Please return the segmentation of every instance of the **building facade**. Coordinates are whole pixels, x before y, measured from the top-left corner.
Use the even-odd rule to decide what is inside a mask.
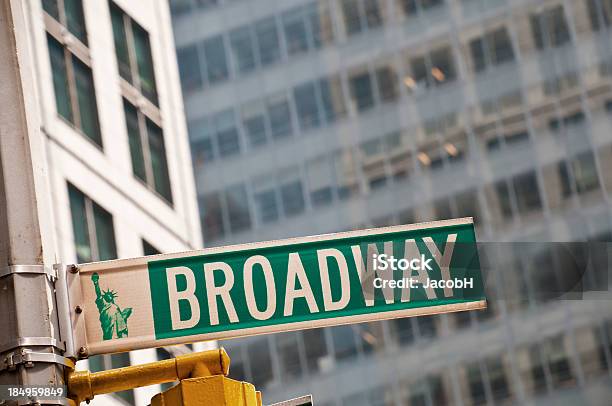
[[[562,284],[564,267],[554,267],[516,242],[612,241],[612,0],[175,0],[170,2],[205,245],[210,246],[473,215],[479,241],[497,241],[516,251],[507,262],[498,263],[487,283],[488,310],[289,333],[223,342],[232,358],[231,375],[254,383],[264,394],[265,403],[313,392],[317,405],[607,404],[612,397],[612,305],[592,291],[581,300],[559,300],[553,295],[542,295],[541,284]],[[589,286],[609,287],[605,266]]]
[[[64,0],[29,0],[14,3],[14,7],[21,7],[28,20],[28,34],[37,80],[35,85],[46,159],[46,175],[51,195],[56,261],[64,264],[88,262],[199,248],[202,243],[186,128],[168,4],[163,0],[147,1],[147,8],[137,2],[121,0],[80,1]],[[78,368],[89,368],[93,371],[152,361],[168,356],[163,350],[150,349],[128,353],[93,357],[78,364]],[[92,403],[102,405],[149,404],[152,395],[160,391],[159,385],[118,394],[97,397]]]

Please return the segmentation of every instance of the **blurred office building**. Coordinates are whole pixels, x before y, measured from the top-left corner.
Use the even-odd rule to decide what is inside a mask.
[[[172,38],[171,18],[166,0],[150,1],[148,8],[127,0],[86,1],[62,0],[23,0],[2,2],[2,7],[22,17],[13,29],[22,40],[17,51],[27,63],[22,64],[23,77],[36,79],[24,87],[29,100],[36,100],[27,112],[40,119],[30,129],[44,159],[36,163],[48,185],[51,195],[39,197],[40,204],[50,206],[49,215],[44,217],[54,246],[45,247],[52,259],[64,265],[147,255],[162,251],[168,252],[199,248],[202,242],[190,159],[189,144],[183,116],[179,78]],[[89,368],[94,371],[153,361],[171,356],[165,349],[150,349],[126,353],[91,357],[78,363],[77,368]],[[109,395],[96,396],[92,405],[117,406],[129,404],[146,405],[160,389],[158,385]],[[124,302],[130,294],[118,286],[113,288]]]
[[[171,0],[170,5],[196,179],[204,244],[210,246],[467,216],[474,216],[480,242],[612,241],[612,0]],[[562,300],[538,293],[565,280],[563,263],[550,258],[505,244],[517,252],[486,282],[489,307],[487,311],[414,318],[224,341],[232,360],[231,376],[252,382],[263,392],[266,403],[313,392],[316,405],[376,405],[609,404],[612,394],[612,302],[605,292],[585,293],[585,300]],[[605,268],[584,286],[608,285]]]

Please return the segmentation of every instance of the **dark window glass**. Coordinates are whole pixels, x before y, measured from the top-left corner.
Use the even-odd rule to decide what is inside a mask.
[[[270,18],[262,19],[255,23],[255,31],[257,39],[259,53],[260,59],[260,63],[265,66],[274,63],[280,59],[280,47],[277,27],[275,17],[268,17]]]
[[[365,16],[365,20],[367,24],[368,28],[372,29],[381,26],[383,21],[379,3],[379,0],[363,0]]]
[[[450,48],[446,47],[433,51],[431,54],[431,63],[432,65],[431,74],[435,83],[441,83],[455,80],[456,76],[452,55]]]
[[[84,64],[73,55],[72,56],[73,67],[75,78],[75,83],[80,119],[81,130],[93,141],[98,145],[102,144],[100,129],[99,125],[93,78],[91,70],[88,66]]]
[[[500,64],[505,62],[514,60],[514,53],[511,41],[506,28],[505,27],[494,31],[491,35],[492,60],[494,64]]]
[[[351,96],[358,110],[363,111],[368,109],[374,106],[374,100],[370,75],[367,71],[360,74],[355,75],[350,78],[351,92]]]
[[[222,207],[220,194],[217,191],[204,196],[203,198],[199,199],[200,215],[202,222],[202,229],[205,243],[216,240],[224,236],[225,231],[224,228]]]
[[[291,332],[289,333],[283,333],[276,336],[276,345],[279,357],[279,360],[281,368],[281,373],[283,381],[288,382],[294,381],[294,380],[302,375],[302,367],[300,361],[298,346],[298,333]]]
[[[201,87],[202,83],[201,68],[198,55],[198,51],[196,45],[191,45],[177,49],[177,56],[182,87],[184,92],[189,92]]]
[[[160,254],[160,251],[153,246],[152,244],[147,241],[143,239],[142,241],[143,249],[143,254],[146,256],[151,255],[155,255]],[[168,353],[165,351],[164,351],[164,352]]]
[[[411,318],[393,319],[393,325],[396,338],[399,343],[403,345],[410,344],[414,341],[414,332]]]
[[[306,6],[307,19],[307,23],[309,23],[313,39],[313,45],[317,48],[329,43],[333,42],[334,37],[333,30],[333,25],[329,9],[318,2],[314,2]]]
[[[499,402],[510,397],[511,394],[507,379],[506,378],[504,366],[500,358],[495,359],[491,359],[486,362],[487,372],[491,388],[492,396],[495,401]]]
[[[235,155],[240,153],[240,145],[238,129],[237,130],[235,119],[233,112],[229,110],[220,113],[216,115],[215,120],[217,145],[218,147],[219,155],[223,157]]]
[[[123,13],[118,7],[111,5],[110,9],[115,49],[116,55],[118,62],[120,75],[127,81],[132,82],[130,59],[128,47],[126,31]]]
[[[42,5],[45,12],[46,12],[59,22],[60,21],[60,17],[59,4],[58,5],[59,0],[42,0]]]
[[[486,403],[486,395],[485,386],[480,367],[479,363],[475,363],[467,366],[467,373],[469,385],[470,394],[474,405],[481,405]]]
[[[610,23],[612,19],[612,2],[609,0],[588,0],[588,5],[589,15],[591,22],[592,27],[594,31],[598,31],[601,27],[602,23],[606,27],[610,27]]]
[[[308,368],[310,374],[315,374],[322,367],[321,362],[327,357],[328,353],[325,339],[324,330],[320,329],[312,329],[310,330],[306,330],[302,332],[306,356],[306,360]]]
[[[66,25],[69,31],[79,39],[83,43],[87,46],[87,34],[86,30],[84,14],[83,9],[82,0],[63,0],[64,4],[64,8],[66,16]]]
[[[207,75],[209,83],[216,83],[227,79],[229,75],[228,67],[223,39],[220,35],[209,39],[205,41],[203,47],[206,64]]]
[[[336,360],[341,361],[349,359],[357,356],[357,346],[352,326],[338,326],[331,328],[332,335],[335,355]]]
[[[397,99],[399,91],[398,86],[398,77],[393,68],[389,66],[385,66],[380,68],[376,70],[376,77],[381,100],[386,102],[387,101],[393,101]]]
[[[342,83],[338,77],[327,78],[321,79],[319,83],[320,87],[323,112],[327,122],[333,122],[338,118],[346,114],[346,107],[344,101],[344,95],[342,89]]]
[[[169,202],[172,203],[172,196],[168,169],[166,155],[164,140],[162,129],[155,124],[150,120],[146,118],[146,124],[148,139],[148,144],[150,152],[150,156],[155,190]]]
[[[427,65],[426,64],[425,57],[419,57],[411,59],[411,68],[413,75],[414,82],[420,87],[426,87],[430,86],[430,79],[428,73]]]
[[[279,138],[291,135],[293,131],[291,120],[290,107],[288,101],[283,97],[275,97],[268,101],[267,107],[272,136],[276,138]]]
[[[272,222],[278,220],[279,216],[279,210],[276,195],[274,188],[269,190],[263,191],[255,194],[255,201],[259,215],[260,220],[264,223]]]
[[[115,259],[117,256],[112,215],[90,199],[74,186],[68,183],[68,189],[74,236],[78,262],[88,262]]]
[[[137,177],[146,182],[146,174],[144,157],[143,152],[144,148],[143,147],[140,133],[138,111],[136,108],[124,99],[124,110],[128,136],[133,172]]]
[[[115,4],[111,2],[111,16],[116,54],[118,61],[120,75],[139,90],[148,100],[157,105],[158,103],[152,54],[149,37],[149,35],[146,31],[119,8]]]
[[[237,185],[227,189],[225,194],[230,228],[232,232],[242,231],[251,227],[251,223],[247,193],[244,185]]]
[[[257,339],[255,342],[248,345],[247,350],[251,365],[256,366],[251,369],[251,383],[258,388],[265,388],[265,386],[273,380],[273,373],[272,362],[267,337]]]
[[[301,7],[298,9],[289,11],[283,14],[283,23],[288,54],[293,55],[308,50],[308,42],[306,25]]]
[[[56,103],[58,114],[70,122],[98,146],[102,146],[102,142],[98,118],[94,84],[91,69],[72,54],[51,36],[47,35],[53,79]]]
[[[247,137],[251,146],[256,147],[267,143],[266,126],[265,121],[265,117],[263,111],[260,113],[254,114],[247,116],[243,115],[243,126]]]
[[[87,45],[87,34],[83,9],[82,0],[43,0],[42,3],[44,10],[57,21],[66,27],[71,34],[72,34],[84,44]],[[59,10],[63,9],[63,13]]]
[[[517,206],[519,213],[524,213],[536,209],[540,209],[542,205],[536,176],[534,172],[530,172],[513,178],[513,184],[516,194]]]
[[[485,51],[484,42],[483,38],[478,38],[470,41],[470,49],[473,62],[474,66],[474,70],[478,72],[484,70],[486,66]]]
[[[282,185],[280,189],[281,193],[281,198],[283,205],[284,212],[286,216],[293,216],[299,214],[304,211],[305,205],[304,197],[303,193],[302,182],[298,180]]]
[[[232,31],[230,34],[230,44],[237,70],[241,73],[249,72],[255,68],[255,56],[250,28],[248,27],[243,27]]]
[[[315,87],[314,83],[307,83],[294,88],[294,97],[296,109],[300,126],[303,131],[313,127],[318,127],[320,123],[316,93]]]
[[[209,162],[213,161],[215,156],[214,151],[213,143],[211,138],[207,137],[192,142],[191,145],[193,163],[195,166],[199,166]]]
[[[356,0],[342,0],[342,9],[345,27],[347,35],[352,35],[361,32],[363,28],[359,11],[359,2]]]
[[[563,6],[559,6],[549,9],[537,14],[532,14],[530,18],[532,32],[537,48],[542,49],[548,47],[558,47],[570,41],[570,33],[564,13]]]
[[[501,181],[496,184],[496,190],[499,203],[502,214],[505,218],[512,218],[512,209],[510,197],[510,191],[508,185],[506,181]]]
[[[134,175],[143,181],[165,199],[168,203],[172,204],[172,196],[163,133],[160,127],[147,118],[135,107],[124,98],[124,109],[129,143],[132,161],[132,167]]]
[[[79,263],[90,262],[94,259],[93,258],[89,233],[85,203],[85,196],[70,184],[68,187],[71,215],[77,260]]]
[[[53,77],[53,81],[56,103],[56,107],[59,115],[60,115],[70,122],[74,122],[70,95],[66,61],[63,46],[49,35],[47,36]]]

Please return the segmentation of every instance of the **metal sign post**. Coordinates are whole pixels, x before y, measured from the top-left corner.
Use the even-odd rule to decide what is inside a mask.
[[[486,307],[472,219],[459,219],[215,248],[181,253],[76,265],[68,268],[68,287],[75,346],[81,359],[91,355],[258,334],[482,308]],[[391,270],[393,264],[410,264],[410,268]],[[374,261],[377,254],[385,261]],[[451,285],[456,280],[463,283]]]

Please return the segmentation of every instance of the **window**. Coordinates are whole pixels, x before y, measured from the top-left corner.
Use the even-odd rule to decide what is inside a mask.
[[[333,25],[329,8],[324,1],[317,0],[305,6],[306,19],[312,34],[312,43],[315,48],[319,48],[332,42],[334,38]]]
[[[364,72],[357,73],[350,76],[349,80],[351,92],[351,97],[356,108],[360,112],[368,109],[374,107],[374,97],[371,78],[369,71],[362,71]]]
[[[498,182],[495,186],[496,190],[501,212],[504,218],[508,219],[512,217],[512,206],[509,186],[506,180]]]
[[[56,40],[51,34],[47,34],[47,39],[53,78],[53,84],[57,110],[58,114],[72,124],[98,146],[102,148],[102,141],[99,123],[93,78],[91,68],[87,65],[66,47]]]
[[[179,69],[182,88],[184,92],[188,93],[202,87],[202,81],[201,68],[199,60],[197,45],[193,44],[177,49],[177,57]]]
[[[259,214],[259,220],[263,223],[268,223],[276,221],[279,219],[279,209],[277,199],[276,189],[272,186],[254,191],[254,197],[256,209]]]
[[[499,65],[514,60],[514,53],[510,39],[506,28],[502,27],[494,31],[487,33],[481,37],[470,41],[470,49],[472,56],[475,71],[479,72],[485,69],[487,65]]]
[[[347,199],[356,196],[359,192],[359,185],[355,162],[355,158],[353,152],[350,150],[345,150],[336,153],[332,159],[335,165],[335,177],[338,197],[341,199]]]
[[[424,56],[418,57],[411,59],[411,65],[413,76],[413,81],[420,87],[427,87],[436,86],[456,79],[455,67],[450,47],[443,47],[432,51]]]
[[[610,27],[610,23],[612,19],[612,0],[588,0],[588,7],[591,24],[594,31],[599,31],[602,27]]]
[[[333,200],[333,187],[332,183],[333,175],[333,166],[328,156],[323,156],[308,162],[306,166],[307,180],[307,184],[309,191],[310,199],[313,207],[322,207],[331,204]]]
[[[289,332],[276,335],[276,346],[279,357],[279,360],[281,368],[281,375],[284,382],[290,382],[295,380],[303,375],[300,360],[298,345],[299,334],[295,332]]]
[[[251,370],[251,382],[255,387],[263,389],[269,383],[273,380],[273,372],[271,355],[267,337],[257,338],[256,341],[247,346],[247,351],[251,365],[255,366]]]
[[[595,164],[593,152],[585,152],[566,162],[559,162],[558,169],[561,181],[562,191],[564,197],[570,196],[574,189],[578,194],[582,194],[598,188],[599,186],[599,181]]]
[[[408,345],[413,343],[415,338],[414,330],[411,318],[404,318],[400,319],[396,319],[392,320],[392,326],[396,339],[400,345]]]
[[[526,213],[533,210],[541,209],[542,205],[536,176],[534,171],[513,177],[513,184],[516,194],[517,209],[521,213]]]
[[[117,255],[115,240],[113,220],[113,216],[71,184],[68,184],[68,191],[77,259],[78,263],[115,259]]]
[[[292,55],[303,52],[308,51],[308,40],[305,20],[301,8],[297,8],[284,13],[282,17],[288,54]]]
[[[255,24],[255,34],[257,39],[260,61],[261,65],[265,66],[274,63],[280,59],[280,49],[278,32],[276,22],[273,16],[257,21]]]
[[[387,102],[396,100],[399,95],[398,81],[398,77],[395,70],[393,66],[384,66],[377,69],[376,70],[375,74],[377,82],[380,100],[383,102]]]
[[[484,379],[481,371],[480,364],[477,362],[467,366],[467,374],[469,385],[469,389],[471,398],[474,405],[481,405],[486,403],[486,392]]]
[[[251,222],[249,208],[248,198],[246,189],[244,185],[236,185],[226,189],[225,194],[230,229],[232,232],[236,232],[246,230],[251,227]]]
[[[240,143],[238,130],[236,124],[233,110],[226,110],[215,115],[213,119],[215,128],[215,132],[219,155],[222,157],[229,157],[240,153]]]
[[[347,36],[357,34],[368,29],[373,29],[381,26],[383,22],[382,12],[380,7],[379,0],[342,0],[342,10],[345,29]]]
[[[162,129],[124,98],[124,110],[132,162],[132,166],[133,174],[147,185],[150,189],[155,191],[169,203],[173,202],[163,134]]]
[[[299,180],[293,180],[285,183],[281,185],[280,190],[281,198],[285,215],[288,217],[297,215],[303,212],[305,208],[305,202],[303,193],[302,182]]]
[[[331,330],[334,348],[335,358],[339,361],[343,361],[357,356],[358,352],[354,332],[352,326],[343,325],[343,326],[332,327]]]
[[[213,130],[208,119],[205,118],[189,123],[189,133],[191,140],[191,148],[192,158],[194,166],[198,167],[215,159],[215,152],[212,139],[213,135]]]
[[[510,387],[508,384],[502,359],[498,358],[492,358],[487,360],[485,364],[487,369],[487,373],[493,399],[497,402],[503,401],[511,396]]]
[[[417,15],[417,13],[428,11],[440,6],[444,5],[444,0],[398,0],[401,10],[406,17],[409,17]]]
[[[141,92],[141,94],[154,104],[158,105],[157,93],[149,35],[144,29],[113,3],[111,1],[110,6],[115,48],[120,76]]]
[[[205,40],[203,46],[207,77],[209,84],[212,84],[226,80],[229,76],[229,72],[226,54],[222,36],[217,36],[212,38]]]
[[[202,224],[203,238],[206,243],[217,240],[223,237],[225,233],[225,230],[223,218],[223,207],[221,201],[221,196],[219,192],[212,192],[198,199],[199,202],[200,216]]]
[[[282,138],[289,136],[293,133],[293,127],[291,121],[291,115],[289,102],[284,94],[278,94],[280,95],[271,96],[267,102],[267,107],[270,123],[271,135],[275,138]]]
[[[162,253],[157,249],[152,245],[152,244],[147,241],[143,239],[142,242],[143,249],[143,253],[145,256],[152,255],[156,255]]]
[[[325,364],[323,363],[328,357],[328,352],[323,329],[309,329],[301,332],[305,346],[306,363],[310,374],[314,374],[323,369]]]
[[[311,82],[295,87],[293,91],[297,115],[300,126],[302,130],[307,130],[311,128],[320,126],[320,120],[315,84],[316,83]]]
[[[570,35],[566,19],[564,13],[563,6],[560,5],[553,8],[549,9],[537,14],[532,14],[530,17],[532,32],[537,49],[542,49],[552,47],[558,47],[570,41]]]
[[[245,105],[242,109],[242,121],[245,134],[251,147],[258,147],[267,143],[266,114],[264,106],[262,106],[260,101],[256,101]]]
[[[229,37],[232,54],[236,70],[240,73],[246,73],[253,70],[255,67],[255,58],[254,47],[250,27],[244,27],[238,28],[230,32]]]
[[[332,77],[324,78],[319,81],[323,112],[326,121],[330,123],[343,116],[346,114],[346,109],[342,87],[342,83],[339,77],[336,76]]]
[[[43,0],[42,3],[44,11],[62,25],[67,28],[69,32],[73,35],[85,45],[88,45],[86,28],[82,2],[81,0]]]

